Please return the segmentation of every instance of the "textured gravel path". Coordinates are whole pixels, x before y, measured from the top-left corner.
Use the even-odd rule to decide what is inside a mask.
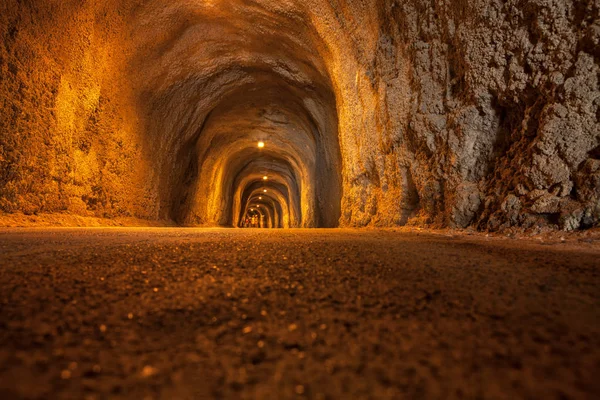
[[[0,398],[81,399],[127,398],[140,399],[265,398],[360,399],[455,399],[598,399],[600,394],[600,247],[595,243],[553,244],[481,237],[352,230],[293,230],[289,231],[169,229],[29,229],[0,231]]]

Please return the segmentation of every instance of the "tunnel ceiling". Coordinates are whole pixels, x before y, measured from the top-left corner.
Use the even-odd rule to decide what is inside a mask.
[[[337,226],[340,217],[341,195],[341,156],[339,147],[336,100],[332,83],[323,57],[326,47],[308,18],[297,5],[283,4],[276,10],[259,2],[191,2],[165,7],[164,2],[152,2],[136,15],[136,29],[131,35],[148,41],[132,59],[139,61],[130,64],[131,79],[141,95],[138,101],[149,125],[145,130],[152,153],[162,156],[157,165],[163,215],[180,223],[231,226],[239,224],[240,210],[247,210],[248,188],[259,183],[278,191],[285,199],[286,225],[293,227]],[[156,32],[157,21],[164,18],[177,22],[171,31]]]
[[[501,229],[513,227],[577,229],[595,226],[600,219],[599,29],[598,4],[569,0],[553,4],[539,0],[506,1],[342,0],[166,0],[132,1],[112,0],[91,2],[30,0],[0,4],[0,112],[0,210],[6,213],[49,213],[109,218],[124,217],[174,221],[180,225],[241,226],[250,209],[259,209],[269,227],[393,226],[403,224]]]

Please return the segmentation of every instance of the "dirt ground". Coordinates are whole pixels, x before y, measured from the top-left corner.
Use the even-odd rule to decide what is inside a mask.
[[[0,229],[0,399],[156,399],[249,398],[272,399],[300,398],[327,399],[600,399],[600,241],[594,236],[520,238],[394,230],[250,230],[143,228]]]

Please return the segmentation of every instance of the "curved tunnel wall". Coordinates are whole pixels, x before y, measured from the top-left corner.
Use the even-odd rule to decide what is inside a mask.
[[[163,93],[154,92],[152,102],[171,104],[173,98],[192,97],[179,111],[177,125],[148,127],[150,136],[173,138],[152,152],[177,154],[178,164],[173,168],[173,157],[164,157],[157,165],[160,192],[168,196],[162,200],[163,215],[183,224],[221,225],[230,226],[235,225],[232,209],[233,183],[239,180],[240,166],[253,161],[262,165],[263,173],[277,179],[280,164],[284,163],[293,168],[294,181],[288,190],[292,212],[291,227],[336,227],[341,213],[341,164],[338,133],[336,100],[330,79],[309,32],[281,32],[274,30],[258,38],[254,29],[246,32],[238,26],[228,35],[219,34],[210,48],[204,43],[200,49],[196,41],[179,40],[187,45],[185,58],[177,51],[178,62],[188,62],[191,75],[184,86],[179,80],[169,84]],[[148,104],[146,111],[152,116],[147,120],[168,122],[173,111],[169,105]],[[207,14],[185,29],[187,35],[194,36],[189,31],[206,27],[214,16]],[[197,64],[204,62],[203,57],[222,62],[217,73]],[[219,21],[216,31],[231,29],[229,21]],[[194,93],[203,94],[210,85],[210,100],[196,98]],[[219,46],[229,48],[227,56],[217,55]],[[259,142],[265,142],[265,150],[256,149]],[[203,30],[203,39],[210,42],[209,35]],[[161,54],[161,58],[170,59],[171,54]],[[244,33],[244,45],[238,43]],[[272,19],[266,19],[267,25],[273,24]],[[165,135],[165,129],[176,131]]]
[[[279,165],[274,163],[269,165],[274,173],[265,175],[260,163],[254,162],[248,165],[238,174],[231,187],[233,196],[226,196],[226,198],[232,198],[232,202],[228,204],[226,210],[232,210],[231,219],[227,222],[235,226],[239,224],[239,213],[244,209],[243,205],[251,201],[251,197],[270,197],[274,194],[277,198],[272,200],[277,202],[285,213],[286,227],[297,227],[302,225],[302,217],[300,203],[300,188],[297,184],[301,181],[294,173],[293,167],[282,160]],[[274,189],[274,183],[279,185],[283,189],[283,193]],[[268,181],[262,179],[267,175]],[[277,165],[278,169],[272,166]]]
[[[466,227],[495,230],[512,227],[578,229],[597,225],[600,218],[599,34],[598,5],[592,2],[497,1],[351,0],[300,0],[121,1],[76,2],[31,0],[27,2],[3,2],[0,6],[0,188],[0,210],[6,213],[58,213],[109,218],[129,216],[188,224],[237,226],[248,205],[259,171],[245,166],[254,161],[259,169],[267,167],[282,191],[275,202],[291,227],[391,225],[407,224]],[[277,163],[262,161],[255,141],[266,140],[265,153],[277,155]]]

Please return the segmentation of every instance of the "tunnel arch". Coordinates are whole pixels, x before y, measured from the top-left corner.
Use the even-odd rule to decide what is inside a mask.
[[[213,23],[200,12],[173,32],[165,33],[155,46],[162,49],[151,52],[160,66],[186,51],[186,57],[180,57],[179,64],[190,63],[187,76],[178,70],[164,74],[159,67],[153,73],[156,77],[157,88],[143,90],[148,96],[142,105],[160,125],[149,128],[155,152],[157,168],[156,179],[160,193],[169,193],[160,200],[160,213],[181,224],[235,226],[238,218],[234,211],[233,196],[241,190],[234,186],[244,179],[241,165],[249,163],[257,153],[250,151],[259,139],[268,141],[268,148],[278,160],[283,159],[290,171],[285,178],[290,192],[294,193],[289,202],[300,222],[290,224],[308,227],[336,227],[341,214],[341,153],[339,145],[336,98],[324,61],[320,56],[324,47],[310,24],[297,29],[309,31],[293,36],[282,34],[268,43],[279,45],[269,47],[255,36],[243,46],[234,46],[239,39],[239,32],[226,40],[214,37],[214,43],[244,54],[242,60],[217,54],[187,39],[197,34],[198,26]],[[174,106],[175,99],[185,99],[186,104]],[[273,167],[271,173],[276,176],[278,167]],[[205,57],[191,57],[205,52]],[[230,29],[219,25],[217,30]]]
[[[285,203],[286,212],[291,214],[292,225],[297,226],[301,225],[302,218],[300,200],[301,189],[299,185],[299,178],[295,173],[294,169],[288,162],[282,161],[278,163],[274,162],[269,164],[269,173],[266,175],[270,183],[276,182],[285,185],[288,197]],[[240,208],[243,208],[242,199],[246,189],[250,185],[258,182],[264,186],[268,183],[263,179],[265,172],[263,168],[255,162],[251,162],[244,167],[233,182],[232,188],[234,191],[232,198],[232,202],[229,206],[232,212],[231,217],[235,227]]]
[[[274,198],[270,196],[254,196],[248,200],[249,205],[255,204],[260,205],[266,207],[268,211],[272,213],[272,224],[271,228],[283,228],[285,227],[283,218],[282,214],[283,210],[279,201]],[[243,215],[235,226],[241,226]]]
[[[290,212],[289,205],[283,195],[276,191],[272,190],[267,193],[263,193],[263,190],[258,189],[251,192],[246,198],[247,199],[243,205],[235,209],[234,210],[234,217],[237,217],[237,222],[236,226],[240,226],[244,213],[248,208],[248,206],[256,202],[270,204],[279,228],[289,228],[293,225],[290,222]]]
[[[289,228],[301,227],[301,220],[290,205],[288,194],[285,185],[271,183],[270,185],[266,186],[259,182],[254,182],[246,187],[242,194],[239,208],[233,210],[235,216],[237,216],[238,221],[242,218],[243,214],[252,202],[252,199],[258,197],[264,197],[271,198],[272,201],[279,204],[281,211],[282,227]],[[267,189],[267,193],[263,191]]]
[[[240,216],[239,221],[236,225],[238,227],[244,227],[244,218],[249,214],[249,210],[254,209],[266,210],[268,218],[268,223],[266,227],[271,228],[283,228],[284,226],[281,214],[281,207],[278,201],[268,196],[260,196],[256,195],[249,199],[245,207]]]
[[[341,164],[334,107],[330,107],[331,118],[321,118],[309,107],[320,108],[315,104],[325,104],[312,98],[302,101],[299,94],[277,85],[258,88],[244,88],[248,91],[239,90],[226,99],[211,111],[198,132],[195,144],[185,143],[179,153],[191,149],[191,156],[182,155],[179,159],[188,159],[188,165],[182,168],[183,173],[177,186],[184,187],[175,195],[181,197],[171,200],[174,207],[172,214],[175,220],[191,223],[202,218],[196,218],[197,214],[204,214],[204,223],[231,226],[232,219],[221,213],[231,201],[229,190],[225,188],[236,176],[238,167],[228,165],[249,161],[258,154],[251,151],[259,141],[265,141],[271,157],[279,159],[283,158],[295,166],[296,174],[300,176],[302,196],[300,200],[303,205],[305,218],[302,225],[307,227],[318,226],[335,226],[339,218],[341,197]],[[210,179],[197,179],[201,177],[210,177]],[[176,210],[183,210],[178,216]],[[208,198],[202,193],[210,193]]]

